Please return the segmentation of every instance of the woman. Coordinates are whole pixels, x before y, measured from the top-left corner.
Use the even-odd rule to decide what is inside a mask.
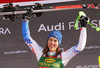
[[[86,27],[88,19],[87,17],[82,16],[80,20],[81,26],[82,29],[81,29],[79,41],[77,45],[78,46],[74,46],[69,49],[65,51],[60,50],[59,47],[61,44],[62,39],[62,35],[60,31],[52,31],[49,35],[47,39],[46,46],[44,49],[40,46],[38,45],[36,41],[31,38],[29,28],[29,24],[28,26],[29,22],[29,18],[26,14],[26,17],[24,14],[23,20],[24,18],[22,26],[22,34],[25,42],[29,47],[35,54],[37,58],[38,64],[38,68],[65,68],[65,67],[71,58],[72,58],[83,50],[86,44],[86,40],[87,36]]]

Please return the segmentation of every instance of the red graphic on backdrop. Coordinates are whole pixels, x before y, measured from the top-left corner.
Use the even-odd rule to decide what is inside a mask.
[[[24,2],[35,1],[46,1],[44,0],[1,0],[0,3],[5,3],[16,2]]]

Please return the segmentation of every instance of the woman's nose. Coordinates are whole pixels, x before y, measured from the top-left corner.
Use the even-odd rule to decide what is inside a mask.
[[[51,44],[54,44],[54,41],[51,41]]]

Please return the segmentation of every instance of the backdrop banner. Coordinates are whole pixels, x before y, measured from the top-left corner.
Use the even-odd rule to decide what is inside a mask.
[[[46,44],[47,38],[49,33],[54,30],[60,30],[63,36],[62,43],[60,47],[65,49],[66,50],[72,47],[73,46],[77,45],[79,40],[80,32],[79,30],[75,30],[74,27],[75,21],[78,16],[79,11],[84,11],[86,14],[90,19],[90,23],[97,27],[100,27],[100,10],[92,9],[76,9],[72,10],[68,10],[51,12],[42,13],[44,14],[40,17],[35,17],[37,18],[31,17],[29,25],[31,34],[31,36],[40,46],[44,48]],[[2,18],[4,16],[0,16],[0,68],[38,68],[38,63],[34,54],[28,47],[24,42],[24,41],[22,37],[21,29],[22,23],[22,19],[15,19],[15,21],[14,22],[8,21],[3,21]],[[87,27],[87,41],[85,49],[80,53],[72,59],[71,60],[66,67],[67,68],[99,68],[98,57],[99,55],[100,57],[100,32],[97,32],[94,28],[89,25]],[[95,3],[96,1],[96,0],[90,1],[90,0],[80,0],[76,2],[59,3],[55,5],[75,4],[91,3]],[[45,9],[46,8],[50,7],[50,3],[49,5],[45,5]],[[98,3],[100,1],[97,0]],[[52,5],[54,5],[53,3]]]

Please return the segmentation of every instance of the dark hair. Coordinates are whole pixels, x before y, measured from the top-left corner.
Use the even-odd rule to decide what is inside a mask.
[[[49,52],[49,48],[47,43],[43,51],[44,54],[47,54]],[[61,49],[60,51],[59,45],[56,50],[56,55],[60,54],[62,51]]]

